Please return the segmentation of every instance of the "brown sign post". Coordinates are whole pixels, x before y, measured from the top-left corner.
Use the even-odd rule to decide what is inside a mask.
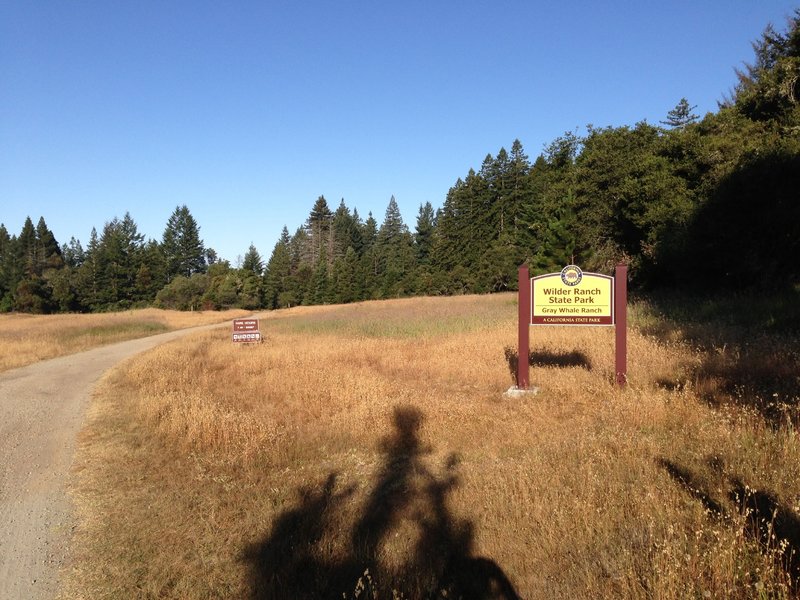
[[[256,319],[235,319],[233,322],[233,330],[232,341],[242,343],[255,343],[261,341],[261,335],[259,329],[259,321]]]
[[[517,387],[520,389],[528,389],[529,385],[529,361],[530,347],[529,338],[531,295],[531,288],[530,284],[529,269],[525,264],[519,267],[519,296],[518,319],[519,324],[518,337],[517,380]]]
[[[615,375],[616,383],[620,386],[624,386],[627,381],[627,265],[620,264],[616,266],[614,282],[615,282],[615,291],[614,298],[615,306],[614,310],[615,314]]]
[[[524,265],[520,266],[518,276],[519,290],[518,331],[517,390],[529,389],[529,361],[530,349],[529,326],[534,325],[558,325],[615,326],[615,382],[623,387],[627,380],[627,265],[621,264],[616,267],[614,277],[593,273],[584,273],[576,265],[568,265],[559,273],[551,273],[531,278],[528,267]]]

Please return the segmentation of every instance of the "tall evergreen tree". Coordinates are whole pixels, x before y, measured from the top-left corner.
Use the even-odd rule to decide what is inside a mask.
[[[337,259],[334,264],[334,268],[332,280],[333,301],[339,303],[348,303],[359,299],[359,284],[357,280],[359,260],[355,250],[349,245],[344,257]]]
[[[571,132],[567,132],[549,144],[528,172],[525,185],[528,196],[521,206],[516,244],[521,254],[519,262],[526,262],[534,273],[552,272],[577,259],[575,255],[576,240],[575,225],[576,182],[575,161],[583,141]]]
[[[91,231],[85,254],[84,260],[77,273],[76,278],[77,280],[76,285],[78,300],[79,304],[89,310],[101,310],[99,295],[100,289],[100,246],[99,237],[96,228],[93,227]]]
[[[377,247],[378,227],[377,222],[370,211],[368,217],[364,223],[362,228],[363,250],[359,261],[358,278],[360,288],[357,292],[359,298],[368,299],[380,297],[379,280],[381,273],[381,265],[380,254]]]
[[[660,122],[660,123],[673,129],[682,129],[691,124],[696,122],[700,118],[692,112],[697,106],[691,106],[686,98],[681,98],[678,104],[670,111],[667,114],[666,120]]]
[[[27,217],[23,225],[23,227],[17,239],[17,244],[18,258],[21,269],[21,275],[25,277],[35,277],[37,269],[37,248],[36,231],[30,218],[31,217]]]
[[[435,214],[432,206],[430,202],[426,202],[424,205],[420,204],[419,213],[417,217],[414,239],[417,263],[421,265],[429,265],[433,242],[433,237],[436,224]]]
[[[328,257],[332,252],[332,228],[333,214],[330,209],[324,196],[319,196],[312,209],[306,222],[305,226],[308,241],[308,245],[303,254],[304,261],[315,266],[324,251]]]
[[[263,261],[255,246],[251,243],[244,257],[242,265],[242,270],[248,273],[252,273],[257,276],[261,276],[263,272]]]
[[[334,260],[338,258],[343,258],[348,247],[352,247],[357,253],[361,253],[363,246],[363,241],[361,227],[358,221],[357,213],[351,214],[343,199],[333,216],[332,226],[333,230],[332,232],[334,241],[333,248]]]
[[[55,270],[63,267],[59,245],[41,216],[35,229],[30,217],[26,219],[19,237],[13,246],[16,251],[16,259],[11,267],[10,288],[14,308],[19,311],[40,313],[53,311],[52,294],[52,286],[49,281],[52,277]]]
[[[199,227],[186,205],[176,207],[168,221],[162,239],[161,247],[165,257],[167,267],[166,271],[168,281],[178,275],[188,277],[195,273],[203,273],[206,269],[206,254],[203,242],[199,234]]]
[[[269,309],[282,308],[298,304],[300,299],[290,295],[291,285],[290,281],[292,265],[290,250],[291,239],[286,226],[284,226],[280,237],[273,250],[264,272],[264,294],[265,306]]]
[[[64,261],[65,265],[71,268],[79,268],[85,259],[85,252],[79,240],[77,240],[73,235],[68,243],[64,243],[61,248],[61,254]]]
[[[13,303],[12,293],[15,282],[13,280],[17,262],[16,237],[12,238],[9,234],[4,224],[0,224],[0,312],[6,312],[12,309]]]
[[[98,283],[95,308],[127,308],[139,299],[136,284],[143,258],[144,236],[138,232],[138,226],[127,212],[122,220],[115,218],[105,224],[94,252],[96,256],[96,275]]]
[[[366,250],[372,247],[376,241],[378,228],[377,222],[370,211],[367,220],[363,223],[362,232],[363,248]]]
[[[308,288],[304,303],[317,305],[324,304],[330,301],[331,293],[331,288],[328,267],[327,253],[323,250],[314,266],[313,278],[311,284]]]
[[[40,217],[36,227],[36,274],[42,275],[46,269],[57,269],[63,266],[63,260],[61,254],[61,249],[52,232],[47,226],[45,222],[44,217]]]
[[[404,223],[394,196],[392,196],[387,207],[384,220],[378,232],[376,243],[379,265],[379,272],[382,279],[381,291],[382,297],[389,297],[408,294],[411,286],[408,281],[403,281],[404,277],[410,276],[413,270],[414,256],[412,236]]]
[[[159,290],[163,287],[163,283],[166,279],[166,261],[160,245],[156,240],[150,239],[145,243],[141,253],[141,264],[136,276],[135,284],[136,294],[136,300],[142,302],[152,302]]]

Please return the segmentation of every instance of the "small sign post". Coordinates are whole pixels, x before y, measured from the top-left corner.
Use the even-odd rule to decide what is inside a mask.
[[[529,314],[531,302],[529,268],[523,264],[519,269],[519,304],[518,311],[519,319],[518,338],[517,375],[517,388],[527,390],[529,386],[529,356],[530,352],[529,335]]]
[[[619,264],[616,268],[614,282],[615,280],[615,291],[614,295],[616,324],[615,322],[615,360],[616,382],[620,387],[625,386],[627,379],[627,265],[623,264]]]
[[[235,319],[233,322],[233,330],[232,341],[239,343],[256,343],[261,341],[261,335],[259,329],[259,321],[256,319]]]
[[[529,358],[530,352],[529,325],[615,326],[615,380],[618,385],[624,386],[627,380],[627,265],[621,264],[616,267],[615,277],[585,272],[575,265],[567,265],[561,272],[545,274],[531,278],[527,265],[519,267],[519,317],[517,375],[517,389],[527,390],[529,386]]]

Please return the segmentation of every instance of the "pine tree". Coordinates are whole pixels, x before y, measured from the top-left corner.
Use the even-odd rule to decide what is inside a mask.
[[[41,216],[35,229],[29,216],[25,222],[16,244],[16,261],[12,271],[11,286],[14,308],[19,311],[41,313],[50,312],[54,307],[52,300],[52,287],[49,281],[54,271],[64,266],[59,245]]]
[[[430,202],[426,202],[424,205],[420,205],[419,213],[417,219],[414,239],[417,263],[421,265],[429,265],[433,242],[433,236],[436,225],[435,215],[432,206]]]
[[[40,217],[36,229],[36,274],[41,275],[48,269],[57,269],[63,266],[64,263],[61,254],[61,250],[52,232],[47,226],[43,217]]]
[[[85,259],[85,253],[80,241],[73,236],[70,239],[69,243],[64,243],[61,248],[61,254],[64,261],[65,265],[71,268],[77,268],[81,266]]]
[[[409,293],[409,282],[403,282],[403,277],[412,275],[414,260],[414,256],[412,236],[404,223],[394,196],[392,196],[386,210],[385,217],[377,236],[376,247],[378,253],[379,267],[379,272],[382,279],[381,291],[382,297],[391,297]]]
[[[206,263],[209,267],[219,262],[219,258],[217,252],[212,248],[205,248],[205,257]]]
[[[696,122],[700,118],[692,112],[697,106],[690,106],[686,98],[682,98],[672,110],[668,112],[666,120],[660,122],[660,123],[673,129],[683,129],[687,126]]]
[[[516,246],[519,252],[519,263],[526,262],[533,273],[537,274],[556,271],[572,261],[576,246],[575,229],[576,176],[575,162],[582,140],[573,133],[568,132],[548,145],[543,155],[539,156],[526,176],[525,187],[527,196],[521,207],[516,235]]]
[[[297,298],[290,298],[284,295],[281,303],[281,296],[289,290],[292,263],[290,252],[291,240],[286,226],[284,226],[280,237],[274,248],[271,256],[266,266],[264,276],[264,298],[266,308],[271,309],[287,307],[299,303]]]
[[[4,224],[0,224],[0,312],[6,312],[12,309],[13,303],[12,297],[14,272],[17,264],[17,259],[16,238],[10,237]]]
[[[508,168],[505,175],[507,182],[506,202],[504,208],[504,217],[507,228],[512,230],[512,235],[516,235],[520,213],[525,203],[530,202],[529,191],[526,186],[528,173],[531,167],[528,157],[524,152],[523,146],[519,140],[515,139],[512,146]]]
[[[136,300],[142,302],[152,302],[155,298],[157,293],[163,286],[166,279],[166,261],[160,245],[156,240],[151,239],[146,242],[141,252],[141,266],[137,272],[135,282]]]
[[[351,214],[343,199],[333,216],[332,226],[333,230],[332,233],[334,242],[333,247],[333,259],[343,258],[348,247],[352,247],[357,254],[361,252],[363,245],[363,239],[360,224],[358,221],[357,213]]]
[[[251,243],[244,257],[241,269],[247,273],[252,273],[257,276],[261,276],[263,272],[263,261],[255,246]]]
[[[460,238],[459,226],[460,216],[459,190],[465,186],[460,177],[448,192],[443,205],[439,212],[432,250],[432,263],[443,272],[448,272],[458,263],[458,249]]]
[[[99,295],[100,283],[100,248],[99,237],[96,228],[93,227],[91,231],[85,254],[84,260],[77,272],[76,277],[76,284],[77,300],[80,305],[86,309],[91,310],[101,310]]]
[[[30,218],[27,216],[20,234],[17,239],[17,244],[18,258],[21,269],[22,276],[27,277],[33,277],[36,275],[37,259],[37,252],[36,231]]]
[[[251,271],[247,270],[242,270],[241,283],[241,291],[239,294],[239,303],[240,307],[249,310],[257,309],[263,307],[263,291],[262,278]]]
[[[324,252],[328,255],[331,248],[332,242],[331,232],[333,215],[329,208],[326,200],[323,196],[319,196],[313,207],[305,224],[305,228],[307,235],[308,243],[307,247],[303,253],[303,260],[309,264],[316,265],[320,255]]]
[[[313,278],[305,296],[304,304],[318,305],[327,303],[331,294],[327,256],[324,250],[319,256],[316,264],[314,268]]]
[[[127,212],[121,221],[116,217],[105,224],[94,252],[95,256],[96,280],[98,282],[95,308],[127,308],[138,300],[137,287],[137,276],[143,263],[144,236],[138,232],[138,226]]]
[[[188,277],[195,273],[203,273],[206,269],[206,255],[203,242],[199,235],[199,227],[186,205],[176,207],[176,208],[170,217],[163,235],[161,247],[165,256],[167,268],[167,282],[179,274]]]
[[[363,248],[365,252],[375,244],[377,237],[378,225],[371,212],[369,212],[367,220],[363,223],[362,232]]]
[[[379,252],[377,246],[378,229],[377,222],[370,211],[367,219],[363,225],[362,230],[363,248],[359,263],[357,280],[359,284],[358,297],[362,299],[372,299],[380,297],[379,282],[381,264]]]
[[[492,201],[494,193],[486,177],[495,177],[490,173],[494,168],[494,160],[488,154],[479,174],[471,168],[465,180],[458,179],[448,193],[437,228],[437,242],[434,248],[434,264],[450,279],[458,266],[472,276],[479,260],[499,233],[500,221],[496,203]]]
[[[332,285],[334,293],[333,301],[340,303],[348,303],[359,299],[357,278],[359,261],[356,252],[352,247],[348,247],[344,257],[337,259],[334,265],[334,269]]]

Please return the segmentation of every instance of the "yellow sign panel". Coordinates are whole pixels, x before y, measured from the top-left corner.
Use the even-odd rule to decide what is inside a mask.
[[[569,265],[559,273],[552,273],[531,278],[531,325],[614,325],[613,278],[609,276],[582,272],[576,265]]]

